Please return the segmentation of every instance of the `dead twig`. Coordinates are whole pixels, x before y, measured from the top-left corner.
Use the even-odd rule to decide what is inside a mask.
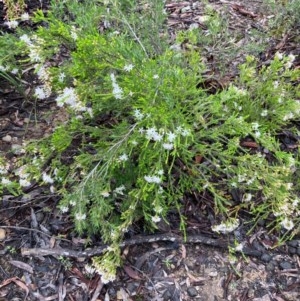
[[[126,240],[120,243],[120,247],[123,247],[133,245],[163,241],[175,242],[179,244],[189,243],[198,244],[202,244],[226,249],[232,244],[220,239],[214,239],[201,235],[194,235],[188,236],[186,240],[185,240],[180,236],[173,234],[157,234],[155,235],[144,236],[140,236],[130,239]],[[49,256],[47,255],[79,258],[86,258],[101,255],[106,252],[109,246],[107,245],[102,245],[91,249],[87,249],[83,251],[78,251],[66,249],[54,248],[53,249],[47,248],[22,248],[21,251],[22,256]],[[246,255],[258,257],[262,256],[262,252],[248,248],[244,248],[242,252]]]

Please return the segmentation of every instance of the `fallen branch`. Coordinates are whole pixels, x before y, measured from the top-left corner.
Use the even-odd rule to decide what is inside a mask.
[[[228,249],[232,244],[220,239],[215,239],[209,238],[205,236],[199,235],[191,235],[185,240],[180,236],[173,234],[157,234],[155,235],[145,236],[141,236],[126,240],[120,243],[120,247],[163,241],[167,241],[180,244],[194,243],[195,244],[202,244],[204,245]],[[22,256],[49,256],[47,255],[79,258],[87,258],[104,254],[108,249],[109,245],[103,245],[96,247],[82,251],[78,251],[66,249],[54,248],[22,248],[21,251]],[[246,255],[258,257],[262,255],[262,251],[253,250],[249,248],[243,248],[242,253]]]

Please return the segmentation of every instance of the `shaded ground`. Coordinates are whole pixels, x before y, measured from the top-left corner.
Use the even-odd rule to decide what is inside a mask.
[[[99,246],[100,237],[94,237],[91,242],[75,235],[70,219],[55,209],[59,198],[54,194],[49,194],[48,189],[34,185],[27,189],[25,197],[15,197],[6,192],[3,196],[0,211],[0,300],[109,300],[206,300],[210,301],[231,300],[279,300],[300,300],[300,237],[273,251],[270,247],[276,244],[276,237],[269,235],[264,228],[264,222],[257,226],[252,236],[247,235],[247,226],[241,225],[231,237],[219,237],[211,232],[210,208],[205,196],[187,196],[183,203],[188,225],[188,236],[198,235],[217,240],[217,247],[207,246],[202,243],[191,243],[187,244],[159,241],[123,247],[124,267],[119,270],[117,280],[107,285],[102,286],[99,276],[92,273],[84,267],[91,261],[83,256],[72,258],[55,256],[22,256],[21,248],[38,248],[80,251]],[[204,54],[209,70],[205,84],[212,92],[225,87],[237,74],[236,66],[243,60],[246,49],[253,47],[253,54],[260,55],[262,64],[272,57],[276,51],[299,54],[299,45],[296,40],[295,29],[280,37],[271,37],[265,32],[268,20],[272,17],[255,1],[248,1],[246,5],[231,1],[211,1],[211,5],[229,22],[233,35],[241,37],[237,44],[224,46],[221,42],[213,41]],[[23,140],[40,138],[51,133],[55,124],[67,118],[66,112],[57,109],[51,99],[46,102],[34,104],[27,102],[4,81],[0,82],[0,153],[5,154],[10,165],[21,153]],[[177,2],[168,1],[166,8],[169,16],[168,23],[171,41],[179,29],[197,28],[205,33],[205,27],[203,7],[200,2],[194,1]],[[257,256],[238,256],[234,264],[226,246],[235,238]],[[178,234],[178,216],[170,213],[170,225],[159,224],[160,232]],[[144,234],[142,225],[135,224],[129,239]],[[30,10],[40,6],[42,1],[30,1]],[[299,57],[294,67],[299,67]],[[183,43],[180,47],[184,48],[188,46]],[[265,49],[259,49],[260,45],[264,45]]]

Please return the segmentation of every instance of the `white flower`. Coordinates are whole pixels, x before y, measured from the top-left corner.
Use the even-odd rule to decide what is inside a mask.
[[[157,132],[155,128],[148,128],[146,131],[146,135],[147,139],[157,141],[161,141],[163,137],[162,135]]]
[[[151,218],[152,222],[157,223],[161,221],[161,218],[158,216],[152,216]]]
[[[268,114],[268,110],[263,110],[260,115],[263,117],[267,116]]]
[[[135,119],[140,120],[142,120],[144,118],[144,114],[142,113],[141,112],[139,109],[135,109],[134,112],[134,114],[133,114],[135,118]]]
[[[15,75],[16,74],[17,74],[19,70],[16,68],[15,68],[11,70],[11,73]]]
[[[3,178],[2,177],[1,183],[4,185],[9,185],[11,182],[9,179]]]
[[[190,135],[190,131],[186,129],[183,129],[181,133],[181,135],[185,137],[186,136]]]
[[[90,265],[86,264],[84,267],[87,274],[93,275],[95,273],[96,269]]]
[[[294,62],[295,58],[296,58],[295,55],[291,54],[288,55],[288,59],[290,62]]]
[[[287,190],[291,190],[293,185],[293,183],[286,183],[285,185]]]
[[[171,143],[163,143],[163,148],[167,150],[172,150],[174,147],[175,146]]]
[[[3,67],[5,66],[0,65],[0,71],[7,71],[8,69],[8,67]]]
[[[76,201],[72,200],[69,202],[71,206],[75,206],[76,205]]]
[[[279,84],[279,82],[278,81],[274,81],[273,84],[274,88],[278,88]]]
[[[237,251],[242,251],[243,249],[243,245],[241,242],[240,244],[236,245],[234,249]]]
[[[71,33],[70,34],[73,40],[77,40],[78,38],[77,31],[76,33],[76,29],[73,25],[71,28]]]
[[[225,222],[220,224],[220,225],[213,226],[212,229],[215,232],[220,232],[226,234],[224,233],[229,233],[235,230],[239,225],[239,220],[233,218]]]
[[[125,70],[123,71],[130,72],[134,67],[134,65],[130,64],[126,65],[125,65],[123,69]]]
[[[162,169],[157,171],[157,175],[163,175],[164,173],[164,171]]]
[[[116,278],[117,277],[113,274],[110,274],[106,273],[105,274],[101,274],[101,282],[104,284],[108,284],[106,283],[113,282]]]
[[[86,214],[78,213],[76,213],[75,216],[76,220],[81,221],[86,219]]]
[[[23,13],[21,16],[21,20],[24,21],[28,21],[30,18],[28,13],[26,12],[27,13]]]
[[[123,191],[126,189],[124,185],[122,185],[120,186],[116,188],[115,188],[114,192],[121,195],[124,195]]]
[[[24,35],[20,36],[20,40],[26,43],[28,46],[32,44],[32,43],[28,35],[26,34],[22,34]]]
[[[294,114],[291,112],[287,114],[283,117],[283,120],[286,121],[294,118]]]
[[[240,183],[245,181],[246,179],[246,174],[240,175],[239,173],[238,178],[238,182]]]
[[[41,62],[42,60],[40,52],[41,52],[38,46],[28,45],[30,46],[30,50],[29,55],[31,62]]]
[[[17,28],[19,23],[17,22],[19,21],[11,20],[13,21],[8,21],[4,23],[4,24],[8,26],[8,28],[13,29]]]
[[[297,207],[299,203],[299,199],[297,198],[293,200],[292,205],[293,207]]]
[[[116,81],[115,76],[112,72],[110,75],[113,87],[113,94],[116,99],[122,99],[123,95],[123,91],[122,88],[120,88]]]
[[[252,124],[251,122],[251,126],[253,130],[258,130],[259,124],[257,122],[253,122]]]
[[[69,208],[66,206],[62,206],[60,209],[62,213],[65,213],[69,211]]]
[[[160,184],[162,180],[157,176],[152,176],[146,175],[148,176],[144,176],[144,179],[149,183],[153,183]]]
[[[153,79],[158,79],[159,77],[158,73],[157,75],[156,73],[153,77]]]
[[[58,81],[62,83],[62,81],[63,83],[66,76],[64,72],[61,72],[58,77]]]
[[[157,214],[161,214],[163,212],[163,208],[160,206],[155,207],[154,209]]]
[[[121,154],[123,155],[119,156],[119,160],[123,162],[127,161],[128,160],[128,156],[125,154]]]
[[[247,202],[251,201],[252,197],[252,194],[251,193],[247,193],[245,194],[244,195],[242,200],[243,202]]]
[[[294,228],[294,225],[293,221],[290,220],[286,217],[285,219],[281,221],[281,225],[287,230],[290,230]]]
[[[170,132],[168,133],[167,134],[167,138],[168,142],[173,142],[175,140],[176,136],[176,134],[171,132]]]
[[[279,52],[276,52],[275,55],[275,57],[279,59],[280,60],[284,59],[283,58],[283,54]]]
[[[238,95],[243,96],[247,94],[247,91],[243,89],[241,89],[233,85],[231,87],[232,91],[233,91]]]
[[[31,185],[31,182],[29,181],[25,178],[20,178],[19,182],[20,186],[25,187],[27,187]]]
[[[49,90],[46,89],[45,86],[39,86],[35,88],[35,92],[34,94],[38,100],[39,98],[40,100],[45,99],[50,96],[49,94]]]
[[[255,137],[258,138],[262,135],[261,134],[260,131],[256,131],[254,134]]]
[[[71,87],[67,87],[63,90],[62,94],[57,97],[56,100],[58,106],[61,107],[65,104],[67,104],[74,108],[76,110],[81,110],[79,109],[83,107],[82,106],[76,93],[75,89]]]
[[[106,198],[107,197],[111,196],[109,195],[111,194],[107,191],[103,191],[102,193],[101,191],[101,195]]]
[[[47,183],[52,184],[54,181],[51,177],[44,172],[42,175],[42,178],[45,183]]]

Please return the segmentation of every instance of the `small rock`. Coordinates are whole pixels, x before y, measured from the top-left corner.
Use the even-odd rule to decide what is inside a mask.
[[[261,257],[261,260],[264,262],[269,262],[272,258],[272,256],[271,256],[267,253],[263,253]]]
[[[36,214],[36,218],[37,222],[42,222],[44,218],[44,213],[42,212],[37,212]]]
[[[298,247],[297,250],[297,255],[299,255],[300,257],[300,247]]]
[[[249,299],[250,297],[251,299],[254,298],[255,290],[253,288],[249,288],[247,295]]]
[[[275,270],[275,265],[274,264],[270,262],[270,263],[267,264],[265,268],[265,270],[271,272]]]
[[[256,250],[263,252],[265,252],[265,248],[257,241],[254,241],[252,245]]]
[[[190,297],[196,297],[198,295],[198,291],[193,287],[192,286],[187,288],[187,292]]]
[[[3,241],[6,237],[6,231],[4,229],[0,228],[0,241]]]
[[[297,250],[295,247],[289,247],[288,249],[289,253],[294,254],[296,254]]]
[[[128,292],[129,292],[131,296],[135,295],[138,287],[139,287],[139,283],[137,282],[132,282],[128,283],[128,284],[126,288]]]
[[[300,241],[296,240],[292,240],[292,241],[287,242],[288,245],[292,247],[297,248],[299,245],[300,247]]]
[[[162,297],[164,301],[167,301],[172,300],[172,296],[171,292],[167,289],[164,293]]]
[[[280,268],[284,270],[287,269],[292,269],[292,264],[290,262],[286,261],[283,261],[279,263]]]
[[[2,137],[2,140],[5,142],[11,142],[12,138],[10,135],[5,135],[7,136]]]

